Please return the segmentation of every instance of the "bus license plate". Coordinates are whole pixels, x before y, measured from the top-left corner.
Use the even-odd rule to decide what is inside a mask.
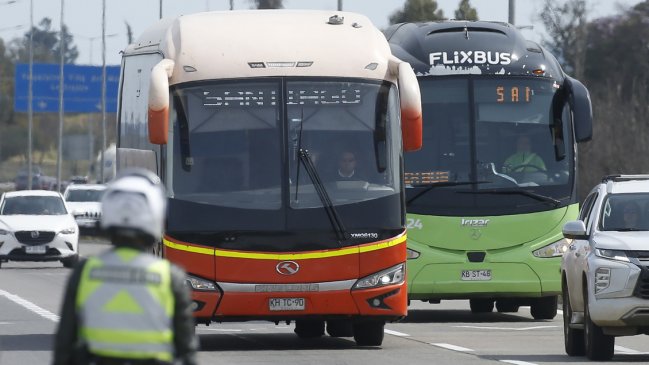
[[[28,254],[42,254],[46,253],[46,247],[44,246],[26,246],[25,248],[25,252]]]
[[[305,310],[305,298],[269,298],[269,310],[274,311],[288,311]]]
[[[461,275],[461,280],[468,281],[486,281],[491,280],[491,270],[462,270]]]

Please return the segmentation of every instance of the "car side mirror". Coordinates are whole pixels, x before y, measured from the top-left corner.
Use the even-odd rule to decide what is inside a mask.
[[[576,220],[572,221],[567,221],[563,227],[562,232],[565,238],[570,239],[586,239],[587,237],[585,223],[580,220]]]

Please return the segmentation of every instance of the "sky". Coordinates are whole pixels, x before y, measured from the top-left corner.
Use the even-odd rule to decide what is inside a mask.
[[[0,0],[0,37],[7,42],[11,39],[23,36],[30,26],[30,4],[33,4],[33,17],[35,26],[46,16],[52,19],[53,28],[58,30],[60,26],[61,2],[64,1],[64,17],[65,23],[72,34],[79,53],[78,64],[102,65],[101,39],[102,29],[102,0]],[[230,0],[106,0],[106,65],[116,65],[120,63],[120,51],[126,47],[128,41],[126,23],[130,24],[135,38],[159,18],[161,3],[163,17],[174,17],[185,14],[206,11],[230,10]],[[405,0],[343,0],[343,10],[365,14],[378,28],[386,28],[389,24],[389,16],[396,11],[402,9]],[[533,28],[522,30],[526,37],[539,42],[546,35],[543,26],[537,18],[544,0],[515,0],[515,25],[520,26],[533,26]],[[508,21],[508,8],[509,0],[471,0],[471,5],[475,7],[481,20]],[[592,10],[592,18],[611,15],[642,1],[640,0],[587,0]],[[339,0],[283,0],[286,9],[318,9],[336,11]],[[452,18],[460,0],[436,0],[447,18]],[[250,0],[232,0],[235,10],[249,9],[251,4]]]

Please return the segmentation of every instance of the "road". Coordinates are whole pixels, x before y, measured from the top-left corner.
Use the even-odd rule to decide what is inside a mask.
[[[444,301],[440,304],[413,303],[405,320],[387,325],[385,340],[380,348],[357,348],[352,339],[324,337],[312,340],[300,340],[294,334],[292,325],[257,322],[202,325],[197,328],[201,346],[199,356],[200,364],[288,364],[292,365],[311,364],[454,364],[535,364],[590,363],[584,358],[571,358],[564,354],[561,316],[549,321],[534,321],[525,306],[516,314],[493,314],[471,315],[467,301]],[[47,364],[51,362],[53,337],[58,321],[58,312],[69,269],[64,269],[60,263],[11,263],[3,263],[0,272],[0,365],[33,364]],[[649,343],[646,336],[616,338],[616,355],[610,364],[637,363],[649,363]],[[83,239],[80,245],[81,255],[94,254],[108,248],[107,243],[96,240]]]

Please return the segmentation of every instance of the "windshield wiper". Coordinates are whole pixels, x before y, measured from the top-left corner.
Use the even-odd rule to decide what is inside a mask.
[[[484,194],[491,194],[514,195],[521,195],[529,197],[537,200],[543,202],[548,203],[556,207],[560,205],[561,201],[548,196],[543,195],[525,190],[513,189],[492,189],[488,190],[464,191],[458,193]]]
[[[326,211],[328,217],[338,240],[341,245],[347,238],[347,234],[344,226],[335,208],[323,183],[322,182],[313,162],[310,157],[308,150],[300,149],[298,150],[300,160],[304,165],[306,171],[313,183],[316,191]]]
[[[448,181],[444,181],[446,182],[441,182],[425,184],[412,184],[411,187],[425,187],[423,189],[413,196],[409,198],[406,202],[406,206],[410,205],[413,201],[417,199],[431,190],[438,187],[456,186],[478,184],[489,183],[489,181],[453,181],[455,182]]]

